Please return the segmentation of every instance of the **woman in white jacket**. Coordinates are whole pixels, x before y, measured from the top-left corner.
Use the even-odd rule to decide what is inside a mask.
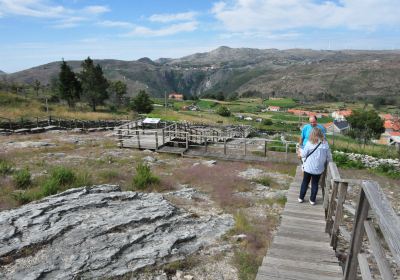
[[[325,168],[325,163],[328,161],[332,161],[332,156],[330,151],[329,146],[324,136],[322,131],[318,127],[314,127],[308,139],[307,143],[301,151],[301,155],[303,163],[303,169],[304,173],[299,196],[298,201],[302,203],[306,194],[310,180],[311,180],[311,187],[310,204],[315,205],[318,188],[319,179]]]

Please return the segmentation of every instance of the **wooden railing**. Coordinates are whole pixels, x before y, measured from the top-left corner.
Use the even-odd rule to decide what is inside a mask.
[[[182,128],[175,124],[173,124],[161,129],[148,129],[144,130],[135,128],[138,126],[133,125],[118,129],[116,135],[118,136],[119,146],[124,148],[124,139],[130,139],[130,141],[136,143],[136,147],[141,148],[143,147],[143,140],[146,136],[146,140],[152,139],[152,147],[146,146],[146,148],[152,148],[156,150],[168,142],[177,146],[184,147],[187,151],[190,147],[195,148],[203,147],[205,153],[209,152],[211,147],[222,150],[224,155],[227,155],[229,148],[233,147],[236,155],[238,150],[242,150],[244,156],[247,156],[250,152],[262,157],[266,157],[268,151],[278,151],[285,152],[286,157],[285,158],[287,161],[289,153],[294,153],[296,149],[296,142],[259,138],[233,138],[230,134],[224,135],[219,134],[212,130],[208,131],[209,134],[199,130],[197,134],[191,134],[192,130],[185,132]],[[233,144],[229,142],[232,140],[236,140]],[[256,148],[250,148],[256,146]]]
[[[374,279],[372,275],[379,273],[381,279],[397,279],[400,266],[400,220],[392,208],[388,200],[382,191],[378,183],[372,181],[350,180],[341,178],[335,163],[332,162],[328,164],[322,182],[322,189],[324,200],[324,206],[326,217],[326,232],[331,236],[331,245],[336,251],[339,238],[343,238],[344,242],[348,242],[348,249],[344,271],[343,280],[349,280],[357,279],[358,269],[359,269],[362,279]],[[361,186],[356,209],[346,203],[346,198],[349,184]],[[344,223],[344,211],[354,217],[352,224],[351,235]],[[372,259],[368,260],[367,250],[371,252]],[[371,272],[371,265],[378,268]]]

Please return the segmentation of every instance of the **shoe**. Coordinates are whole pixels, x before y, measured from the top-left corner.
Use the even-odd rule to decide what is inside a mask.
[[[312,205],[315,205],[317,203],[315,202],[314,202],[310,200],[309,199],[309,203]]]
[[[304,200],[300,198],[298,198],[298,202],[301,203],[303,203]]]

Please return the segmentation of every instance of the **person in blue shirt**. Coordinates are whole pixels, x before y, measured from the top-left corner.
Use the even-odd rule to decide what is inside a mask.
[[[332,156],[329,147],[328,143],[321,129],[314,127],[311,131],[309,138],[303,149],[301,149],[301,156],[303,163],[303,179],[298,200],[301,204],[303,202],[310,182],[311,180],[311,187],[310,204],[314,205],[316,202],[316,195],[317,197],[319,179],[325,168],[325,164],[330,161],[332,161]]]
[[[326,138],[326,132],[325,128],[321,125],[317,123],[317,119],[316,116],[310,116],[309,121],[310,123],[308,124],[303,127],[299,141],[300,149],[304,148],[307,142],[311,132],[314,127],[318,127],[322,132],[325,138]]]

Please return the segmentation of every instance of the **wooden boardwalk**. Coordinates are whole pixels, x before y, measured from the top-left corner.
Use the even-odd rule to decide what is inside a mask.
[[[281,223],[272,244],[263,260],[262,264],[259,269],[256,280],[276,280],[280,279],[291,280],[297,279],[302,280],[335,280],[342,279],[343,275],[342,270],[331,246],[329,236],[325,231],[326,224],[322,198],[320,189],[317,199],[317,204],[313,206],[309,204],[308,197],[311,193],[309,188],[304,203],[297,203],[302,176],[301,169],[298,167],[294,181],[290,186],[284,211],[283,210]]]

